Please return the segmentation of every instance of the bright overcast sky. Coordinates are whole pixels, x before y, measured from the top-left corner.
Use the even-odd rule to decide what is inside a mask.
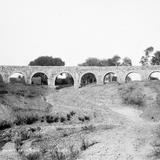
[[[127,56],[131,58],[134,65],[139,65],[140,58],[144,53],[143,51],[148,47],[153,46],[156,50],[160,50],[160,0],[0,0],[0,65],[28,65],[29,62],[40,56],[47,56],[60,57],[65,61],[67,66],[73,66],[83,62],[89,57],[105,58],[109,58],[116,54],[123,58]]]

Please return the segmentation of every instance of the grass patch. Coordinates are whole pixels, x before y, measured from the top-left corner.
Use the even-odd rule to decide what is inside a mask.
[[[145,94],[143,92],[142,88],[138,87],[139,86],[135,83],[131,83],[127,84],[124,86],[120,88],[119,89],[120,95],[122,99],[124,104],[127,104],[140,106],[144,106],[145,102]]]
[[[28,124],[29,125],[34,123],[41,119],[41,116],[37,115],[39,114],[34,114],[30,112],[20,112],[16,111],[18,112],[15,114],[15,119],[14,124],[19,125]]]

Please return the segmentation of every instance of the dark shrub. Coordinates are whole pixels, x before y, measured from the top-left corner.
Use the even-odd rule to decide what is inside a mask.
[[[84,118],[80,117],[78,117],[79,121],[80,121],[84,122]]]
[[[46,122],[49,123],[53,123],[54,121],[54,120],[53,116],[49,115],[47,115],[46,118]]]
[[[37,120],[38,122],[38,117],[36,116],[29,116],[31,117],[27,117],[26,120],[26,124],[32,124],[36,122]]]
[[[57,115],[55,118],[54,116],[54,121],[55,123],[59,121],[59,117]]]
[[[48,115],[46,117],[46,122],[49,123],[55,123],[59,121],[59,117],[58,116],[54,116]]]
[[[63,117],[61,117],[60,119],[60,123],[61,121],[62,123],[65,122],[66,119]]]
[[[69,114],[67,114],[67,120],[70,121],[71,117],[71,115]]]
[[[44,122],[45,121],[45,117],[43,115],[41,118],[41,122]]]
[[[0,130],[3,130],[11,127],[12,125],[12,123],[5,120],[4,119],[1,123],[0,121]]]
[[[90,119],[90,117],[88,116],[84,116],[84,119],[87,121],[91,120]]]
[[[74,111],[71,111],[70,114],[72,116],[76,114]]]
[[[16,115],[16,120],[13,122],[17,125],[28,124],[32,124],[39,120],[39,117],[37,115],[29,114],[29,113],[25,115],[23,114],[22,116],[20,113]]]

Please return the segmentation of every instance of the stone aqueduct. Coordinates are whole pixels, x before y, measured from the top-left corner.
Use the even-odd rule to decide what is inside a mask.
[[[47,75],[48,79],[48,85],[50,85],[54,86],[56,77],[61,73],[66,72],[70,74],[73,77],[74,81],[74,87],[77,88],[80,86],[82,76],[88,73],[91,73],[95,75],[97,83],[98,85],[104,84],[104,78],[107,73],[115,73],[117,76],[117,81],[120,83],[124,83],[127,75],[130,73],[138,73],[141,75],[141,79],[144,80],[148,80],[151,73],[156,72],[160,72],[160,66],[124,66],[104,67],[83,67],[79,66],[75,67],[49,66],[0,66],[0,74],[4,82],[9,82],[9,77],[14,73],[20,73],[24,75],[26,83],[31,84],[31,79],[34,74],[38,72],[41,72]]]

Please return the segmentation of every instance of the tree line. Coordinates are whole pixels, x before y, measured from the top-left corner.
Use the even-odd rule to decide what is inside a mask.
[[[132,66],[132,60],[128,57],[124,57],[126,58],[121,59],[121,57],[117,55],[115,55],[111,58],[105,59],[100,59],[93,57],[86,59],[84,63],[78,64],[78,66]],[[156,51],[155,52],[154,47],[151,46],[144,50],[144,54],[141,58],[140,60],[140,64],[143,66],[148,65],[160,65],[160,51]],[[29,66],[65,66],[65,62],[60,58],[54,58],[51,56],[41,56],[37,58],[29,63]]]

